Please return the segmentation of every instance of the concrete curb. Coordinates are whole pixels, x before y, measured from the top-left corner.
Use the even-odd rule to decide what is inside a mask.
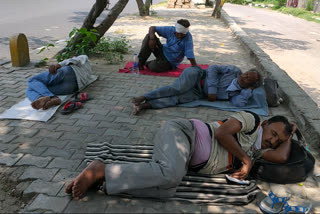
[[[281,96],[284,100],[284,104],[287,105],[290,110],[295,117],[297,124],[301,130],[307,140],[308,144],[316,148],[320,147],[320,111],[317,105],[300,87],[297,83],[290,78],[291,77],[275,63],[272,60],[256,43],[251,40],[251,39],[235,22],[223,9],[221,12],[221,19],[232,31],[241,44],[250,55],[258,69],[262,72],[264,76],[267,76],[277,80],[279,84],[279,87],[281,92]]]

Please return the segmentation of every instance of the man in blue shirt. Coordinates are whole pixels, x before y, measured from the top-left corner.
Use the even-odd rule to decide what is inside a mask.
[[[252,90],[258,86],[262,78],[258,71],[254,69],[251,69],[243,74],[240,69],[235,66],[229,65],[214,65],[205,70],[204,70],[199,67],[190,67],[184,70],[177,80],[175,80],[171,86],[164,86],[147,93],[142,96],[132,98],[133,106],[133,114],[137,114],[144,109],[156,109],[168,107],[197,100],[206,98],[210,101],[221,100],[229,100],[235,107],[243,107],[247,104],[249,99],[252,95]]]
[[[138,56],[139,60],[139,69],[143,70],[145,64],[151,71],[158,72],[163,72],[168,70],[175,69],[183,60],[185,55],[190,62],[193,67],[197,65],[194,54],[193,49],[193,42],[192,37],[188,29],[190,25],[189,21],[184,19],[179,19],[175,25],[175,27],[171,26],[166,26],[160,27],[152,26],[149,28],[149,32],[144,39]],[[166,38],[166,44],[162,45],[159,39],[155,34],[156,33],[162,37]],[[152,52],[157,59],[146,62],[150,56]]]

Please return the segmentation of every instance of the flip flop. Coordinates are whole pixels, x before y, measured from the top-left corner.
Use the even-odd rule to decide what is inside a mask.
[[[286,202],[285,201],[284,210],[280,213],[285,213],[283,214],[290,213],[302,213],[309,214],[312,209],[312,205],[310,202],[309,205],[307,207],[303,206],[291,206]]]
[[[278,197],[271,191],[270,190],[268,197],[265,198],[261,201],[259,206],[262,211],[266,213],[272,214],[279,213],[281,212],[285,204],[290,198],[291,197]]]
[[[75,100],[74,98],[73,102],[83,102],[93,99],[86,93],[78,93],[77,95],[76,93]],[[79,95],[81,96],[78,96]]]
[[[80,102],[74,102],[70,101],[68,102],[67,102],[62,110],[60,110],[60,113],[63,114],[68,114],[73,112],[78,109],[82,107],[82,103]]]

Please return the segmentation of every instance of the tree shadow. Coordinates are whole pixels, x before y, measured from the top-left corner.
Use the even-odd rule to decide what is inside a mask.
[[[311,44],[311,43],[299,40],[280,38],[278,37],[283,37],[284,35],[280,33],[274,31],[268,30],[263,30],[254,28],[242,27],[242,30],[248,34],[259,46],[263,46],[263,48],[271,50],[277,49],[290,50],[307,50]],[[243,19],[236,17],[231,17],[239,26],[244,25],[251,22],[250,20],[242,21]]]

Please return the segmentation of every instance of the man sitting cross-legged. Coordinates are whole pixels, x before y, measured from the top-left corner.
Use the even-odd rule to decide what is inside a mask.
[[[133,106],[133,114],[137,114],[144,109],[156,109],[168,107],[197,100],[206,98],[210,101],[223,100],[229,100],[234,106],[239,107],[245,106],[252,95],[252,90],[257,87],[262,79],[260,74],[255,69],[251,69],[245,73],[241,73],[241,70],[235,66],[229,65],[215,65],[210,67],[206,70],[204,70],[199,67],[190,67],[184,70],[180,76],[174,81],[172,85],[161,87],[145,94],[142,96],[132,98]]]
[[[82,89],[95,77],[92,73],[90,64],[86,55],[81,55],[63,61],[55,65],[51,65],[48,70],[30,78],[28,81],[28,87],[26,90],[26,95],[32,103],[30,104],[33,108],[38,110],[41,109],[45,110],[53,106],[59,105],[61,103],[61,99],[56,96],[59,95],[65,95],[72,94]]]
[[[296,129],[295,124],[290,124],[286,118],[282,116],[276,116],[264,121],[260,123],[259,115],[249,112],[242,111],[232,115],[223,123],[219,121],[209,123],[205,123],[199,120],[178,119],[167,121],[158,131],[154,139],[154,146],[152,158],[151,162],[129,163],[123,164],[115,163],[105,164],[99,161],[94,161],[77,176],[71,183],[67,185],[65,191],[73,196],[74,199],[78,199],[84,195],[88,189],[99,183],[105,182],[105,192],[109,195],[121,193],[125,193],[142,197],[149,197],[160,198],[171,197],[175,194],[177,186],[179,185],[188,170],[205,174],[216,174],[227,171],[232,165],[232,157],[239,159],[243,165],[231,175],[241,181],[247,177],[252,167],[252,158],[260,151],[266,149],[262,156],[265,160],[278,163],[283,163],[287,161],[290,153],[292,137]]]

